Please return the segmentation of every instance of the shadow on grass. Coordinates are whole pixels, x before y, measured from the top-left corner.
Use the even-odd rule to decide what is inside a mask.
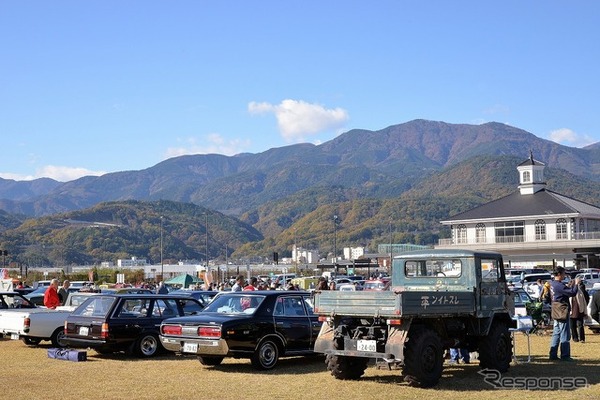
[[[600,377],[597,372],[600,365],[600,361],[594,360],[583,360],[571,362],[561,361],[551,361],[546,357],[532,357],[531,362],[527,363],[522,361],[512,365],[506,373],[502,374],[496,371],[481,371],[477,361],[468,365],[451,365],[445,364],[440,381],[435,387],[428,390],[475,392],[484,390],[521,389],[547,391],[560,385],[564,389],[578,389],[600,383]],[[391,373],[385,372],[361,378],[361,380],[403,386],[408,386],[400,370],[396,370]]]

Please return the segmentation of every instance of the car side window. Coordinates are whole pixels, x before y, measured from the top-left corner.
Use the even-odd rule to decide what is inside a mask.
[[[314,309],[312,301],[313,300],[309,297],[304,297],[303,300],[305,307],[308,312],[309,315],[314,314]]]
[[[306,314],[303,305],[303,299],[299,296],[290,296],[292,297],[287,297],[283,299],[283,306],[284,314],[282,315],[289,316],[305,316]]]
[[[143,317],[147,315],[147,310],[146,301],[139,299],[129,299],[122,301],[121,306],[118,311],[117,318],[134,318]]]
[[[201,312],[203,308],[201,305],[194,301],[188,300],[180,300],[180,304],[182,309],[183,309],[183,315],[195,315]]]
[[[179,315],[177,305],[175,299],[157,299],[154,304],[152,311],[152,317],[171,317]]]

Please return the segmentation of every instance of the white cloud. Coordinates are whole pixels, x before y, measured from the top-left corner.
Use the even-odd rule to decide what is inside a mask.
[[[548,136],[549,139],[557,143],[567,145],[573,147],[583,147],[597,141],[593,138],[584,134],[579,134],[570,129],[566,128],[562,128],[552,131]]]
[[[197,154],[213,154],[234,155],[246,151],[250,146],[250,140],[234,139],[228,139],[217,133],[210,133],[199,139],[195,137],[190,137],[177,140],[182,144],[178,147],[174,147],[168,148],[165,154],[166,158],[177,157],[177,156]]]
[[[93,171],[85,168],[48,165],[37,169],[34,175],[23,175],[12,173],[0,173],[0,177],[6,179],[12,179],[18,181],[28,181],[45,177],[53,179],[62,182],[67,182],[86,176],[99,176],[105,174],[105,171]]]
[[[313,104],[302,101],[287,99],[276,105],[266,103],[250,102],[248,105],[248,111],[252,114],[274,113],[277,120],[279,130],[283,138],[288,142],[298,142],[305,141],[308,136],[328,131],[337,131],[341,129],[349,118],[347,111],[341,108],[328,109],[318,104]]]

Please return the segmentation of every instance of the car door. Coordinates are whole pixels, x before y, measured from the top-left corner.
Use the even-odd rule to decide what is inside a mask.
[[[318,315],[314,313],[314,307],[313,302],[311,296],[307,295],[303,296],[303,300],[304,304],[311,326],[311,341],[310,348],[313,349],[316,340],[320,332],[322,323],[318,319]]]
[[[304,300],[302,295],[282,295],[277,298],[273,314],[276,332],[277,332],[286,339],[286,351],[304,351],[311,348],[312,329],[312,325],[304,304]]]
[[[124,345],[132,342],[140,335],[149,321],[149,316],[151,309],[151,299],[129,298],[122,298],[120,303],[117,307],[110,322],[110,329],[113,337],[116,342]]]

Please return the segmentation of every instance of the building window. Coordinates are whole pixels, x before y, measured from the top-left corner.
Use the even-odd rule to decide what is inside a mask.
[[[466,244],[467,242],[467,230],[466,225],[462,224],[457,226],[456,235],[457,243],[460,244]]]
[[[540,219],[535,221],[535,240],[546,240],[546,225],[545,221]]]
[[[494,224],[495,232],[495,239],[496,243],[503,243],[524,242],[524,221],[512,221],[510,222],[498,222]]]
[[[486,243],[486,229],[485,224],[479,222],[476,226],[476,243]]]
[[[523,174],[523,182],[526,183],[530,182],[531,180],[531,175],[530,171],[524,171]]]
[[[557,240],[564,239],[568,239],[567,227],[567,223],[566,219],[562,218],[561,218],[556,221],[556,238]]]
[[[580,219],[579,222],[579,234],[581,239],[584,239],[586,235],[585,232],[586,234],[585,228],[584,219]]]

